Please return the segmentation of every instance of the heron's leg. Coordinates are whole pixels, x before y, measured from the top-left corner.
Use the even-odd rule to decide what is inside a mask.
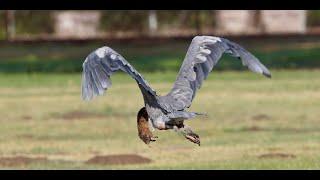
[[[159,130],[164,130],[173,129],[174,127],[175,126],[169,123],[167,123],[161,120],[157,120],[153,122],[154,127],[158,129]]]
[[[174,128],[176,132],[181,133],[184,137],[190,141],[199,145],[200,147],[200,139],[199,135],[193,132],[191,128],[191,127],[184,125],[183,126],[179,128],[180,127],[175,126]]]

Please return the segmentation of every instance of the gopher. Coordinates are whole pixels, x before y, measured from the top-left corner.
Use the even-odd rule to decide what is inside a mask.
[[[138,134],[140,138],[144,143],[148,144],[152,141],[156,141],[157,136],[153,136],[153,135],[149,128],[149,117],[148,115],[145,107],[142,107],[138,113],[137,118],[137,122]]]

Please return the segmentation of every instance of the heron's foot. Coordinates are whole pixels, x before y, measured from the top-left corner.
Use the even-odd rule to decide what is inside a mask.
[[[184,125],[183,126],[179,128],[180,127],[176,127],[173,129],[176,129],[174,130],[183,134],[185,138],[194,143],[199,145],[200,147],[200,139],[199,135],[198,135],[192,131],[193,130],[189,127]]]
[[[188,134],[187,135],[186,133],[185,138],[194,143],[199,145],[200,147],[200,139],[199,135],[198,135],[195,133],[190,133]]]

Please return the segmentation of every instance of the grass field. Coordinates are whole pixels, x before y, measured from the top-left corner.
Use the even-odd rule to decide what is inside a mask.
[[[288,71],[271,69],[273,76],[272,80],[250,72],[214,71],[197,94],[190,111],[207,112],[209,117],[192,120],[187,122],[201,137],[201,147],[191,143],[172,131],[154,131],[159,139],[149,147],[144,144],[137,136],[136,113],[143,105],[142,97],[135,83],[130,77],[120,73],[112,77],[113,85],[106,95],[89,102],[83,102],[80,98],[80,74],[0,74],[0,124],[0,168],[5,169],[11,168],[26,169],[320,169],[320,110],[320,70],[302,70]],[[151,159],[151,163],[124,165],[113,165],[85,164],[87,160],[98,155],[115,155],[117,154],[136,154]],[[153,88],[157,90],[158,94],[164,94],[170,89],[175,78],[176,72],[159,73],[143,73]],[[32,163],[4,162],[3,158],[20,156],[48,158],[46,160]]]

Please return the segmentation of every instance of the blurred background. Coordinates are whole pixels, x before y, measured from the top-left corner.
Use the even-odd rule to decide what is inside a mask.
[[[130,11],[118,11],[114,10],[94,11],[26,11],[2,10],[0,14],[1,18],[1,39],[7,39],[11,40],[20,39],[67,39],[110,38],[143,37],[153,36],[160,37],[175,37],[192,36],[197,34],[239,35],[289,34],[305,34],[316,33],[319,28],[319,22],[320,12],[317,10],[297,10],[293,11],[265,10],[202,10],[194,11],[184,10],[170,11],[160,10],[138,11],[134,10]]]
[[[320,10],[162,10],[133,10],[129,11],[111,10],[88,11],[36,10],[0,10],[0,115],[0,168],[37,169],[320,169],[319,143],[320,133],[320,70]],[[143,99],[135,82],[127,75],[120,72],[112,76],[113,85],[104,96],[95,99],[87,104],[80,99],[82,64],[86,56],[95,49],[105,45],[109,46],[124,56],[149,82],[159,95],[163,95],[169,91],[175,79],[192,38],[197,35],[222,36],[240,44],[257,57],[268,67],[273,75],[271,80],[248,71],[237,59],[224,55],[202,87],[194,101],[190,111],[207,112],[209,117],[186,122],[200,135],[202,145],[198,147],[171,131],[155,131],[160,140],[148,147],[137,137],[136,118],[137,111],[143,106]]]
[[[2,47],[0,51],[0,72],[80,72],[82,60],[92,48],[102,45],[110,45],[120,49],[135,47],[135,54],[126,51],[128,57],[137,67],[144,63],[143,71],[169,70],[178,70],[180,66],[180,61],[168,63],[164,57],[166,56],[182,58],[189,42],[193,36],[201,34],[230,37],[248,47],[266,48],[273,49],[278,47],[282,49],[295,48],[284,56],[268,56],[265,62],[268,67],[281,68],[314,68],[320,65],[316,59],[317,55],[311,47],[319,41],[320,11],[315,10],[216,10],[192,11],[188,10],[170,11],[161,10],[123,11],[108,10],[104,11],[63,11],[1,10],[0,15],[0,43]],[[140,50],[150,52],[151,51],[163,52],[161,61],[150,60],[158,57],[151,54],[149,59],[143,51],[142,57],[138,56]],[[223,63],[217,69],[242,69],[239,63]],[[312,49],[308,55],[300,50],[307,47]],[[172,47],[179,46],[181,47],[171,52]],[[262,57],[266,51],[256,52],[263,53]],[[155,62],[160,66],[154,66]],[[296,56],[301,53],[305,55]],[[18,52],[14,50],[20,48]],[[79,48],[84,49],[79,52]]]

